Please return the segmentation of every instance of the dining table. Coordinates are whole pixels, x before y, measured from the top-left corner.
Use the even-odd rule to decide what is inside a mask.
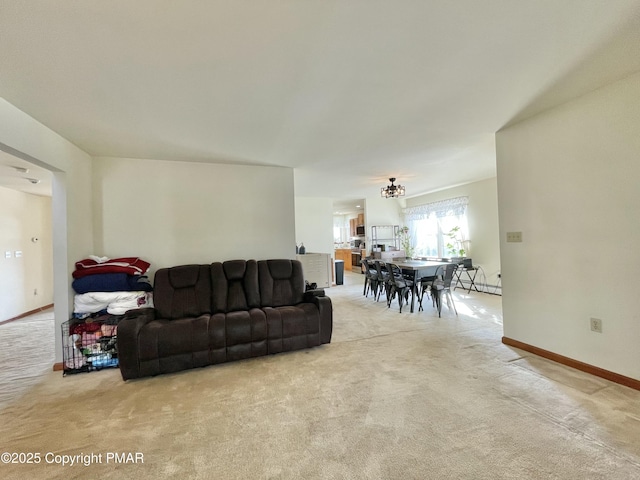
[[[403,274],[412,277],[413,281],[410,312],[414,312],[414,305],[415,297],[417,294],[419,279],[426,277],[435,276],[437,270],[439,266],[448,265],[449,262],[426,260],[397,260],[393,262],[402,270]]]

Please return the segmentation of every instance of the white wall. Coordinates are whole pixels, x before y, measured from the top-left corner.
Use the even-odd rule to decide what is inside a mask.
[[[333,200],[330,198],[308,197],[295,197],[295,230],[296,244],[304,243],[305,248],[307,253],[326,253],[333,256]],[[295,255],[295,245],[292,245],[293,251]]]
[[[52,236],[53,234],[55,329],[56,362],[62,360],[61,334],[60,324],[67,320],[73,309],[71,282],[75,261],[85,257],[93,251],[93,239],[91,211],[91,157],[62,137],[0,97],[0,149],[53,171],[53,194],[52,201],[53,221]]]
[[[375,225],[402,225],[401,209],[405,206],[403,201],[393,198],[385,198],[378,196],[376,197],[367,197],[365,200],[365,230],[367,251],[371,252],[371,227]]]
[[[5,320],[53,303],[53,258],[51,197],[34,195],[0,187],[0,321]],[[11,252],[11,258],[4,257],[7,251]],[[39,238],[36,243],[31,240],[35,237]],[[16,256],[16,251],[20,251],[22,256]]]
[[[500,273],[500,253],[497,190],[497,178],[480,181],[405,200],[408,207],[464,196],[470,197],[467,212],[470,243],[467,256],[471,257],[475,265],[481,266],[485,277],[483,280],[489,285],[494,286],[498,284],[498,273]],[[482,279],[480,274],[476,280]]]
[[[497,133],[498,188],[503,289],[504,335],[510,338],[636,379],[640,379],[640,311],[637,300],[640,233],[638,214],[640,210],[640,101],[640,72],[630,77],[602,88]],[[523,231],[523,243],[505,243],[506,231]],[[603,333],[590,332],[590,316],[603,319]]]
[[[289,168],[245,166],[116,158],[94,158],[93,174],[94,225],[96,240],[96,254],[112,257],[137,256],[151,262],[150,279],[158,268],[194,263],[208,263],[233,259],[295,258],[295,225],[293,171]]]

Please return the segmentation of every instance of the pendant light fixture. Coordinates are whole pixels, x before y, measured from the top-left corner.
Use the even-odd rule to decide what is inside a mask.
[[[396,178],[388,178],[391,184],[386,187],[381,188],[381,197],[388,198],[396,198],[405,195],[405,187],[400,185],[395,185]]]

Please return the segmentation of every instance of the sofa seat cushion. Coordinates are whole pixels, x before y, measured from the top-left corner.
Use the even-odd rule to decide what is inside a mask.
[[[253,308],[248,310],[225,313],[217,313],[212,315],[209,325],[208,340],[211,352],[212,363],[217,363],[267,355],[267,325],[265,313],[261,309]]]
[[[320,345],[320,321],[318,308],[314,304],[308,303],[301,303],[295,306],[263,307],[266,317],[268,329],[268,353],[270,354],[307,348]]]
[[[204,314],[197,317],[190,317],[171,320],[161,319],[154,320],[144,325],[140,331],[138,339],[139,357],[141,361],[179,356],[185,356],[190,357],[193,364],[190,368],[211,364],[209,357],[208,331],[210,315]]]

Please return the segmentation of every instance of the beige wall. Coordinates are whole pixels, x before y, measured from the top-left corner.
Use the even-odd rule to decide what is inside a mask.
[[[498,285],[498,273],[500,273],[500,255],[497,194],[497,178],[493,178],[472,183],[405,200],[407,207],[415,206],[457,197],[468,196],[469,200],[467,212],[470,242],[468,256],[472,258],[474,264],[483,268],[476,279],[491,286]],[[494,288],[489,289],[492,293]]]
[[[0,187],[0,321],[15,317],[27,312],[53,303],[53,261],[52,216],[51,197],[34,195]],[[10,258],[6,258],[5,252],[10,252]],[[16,252],[21,252],[21,256],[16,256]]]
[[[295,258],[295,234],[293,172],[291,168],[246,166],[115,158],[94,158],[93,181],[94,228],[96,240],[95,254],[112,257],[137,256],[151,262],[150,278],[157,268],[193,263],[204,263],[244,258]]]
[[[384,198],[380,196],[365,198],[365,240],[368,252],[370,254],[372,242],[371,235],[372,231],[371,227],[378,225],[402,225],[401,210],[404,204],[401,200],[392,198]]]
[[[76,261],[93,254],[146,256],[152,263],[152,269],[184,263],[242,258],[295,258],[295,215],[292,168],[257,167],[184,163],[180,162],[153,162],[125,159],[95,159],[0,97],[0,149],[53,171],[53,195],[51,200],[55,318],[54,332],[57,362],[62,360],[60,325],[68,319],[73,309],[72,273]],[[95,176],[91,171],[94,163],[99,170]]]
[[[68,319],[73,309],[71,282],[71,275],[76,260],[84,257],[93,252],[93,243],[91,193],[91,157],[71,143],[0,97],[0,149],[48,169],[53,172],[53,195],[52,200],[53,222],[52,230],[54,258],[53,268],[54,286],[55,320],[54,332],[57,362],[62,360],[60,325]]]
[[[496,135],[503,286],[504,336],[640,380],[640,318],[637,299],[638,249],[640,242],[640,189],[637,184],[640,174],[640,72],[625,79],[602,88],[501,131]],[[506,231],[522,231],[523,243],[505,243]],[[590,317],[602,319],[603,333],[590,332]]]
[[[295,197],[295,216],[296,244],[304,243],[305,248],[307,253],[326,253],[333,256],[334,252],[333,245],[333,202],[331,198],[304,197]],[[295,254],[295,245],[291,246]]]

